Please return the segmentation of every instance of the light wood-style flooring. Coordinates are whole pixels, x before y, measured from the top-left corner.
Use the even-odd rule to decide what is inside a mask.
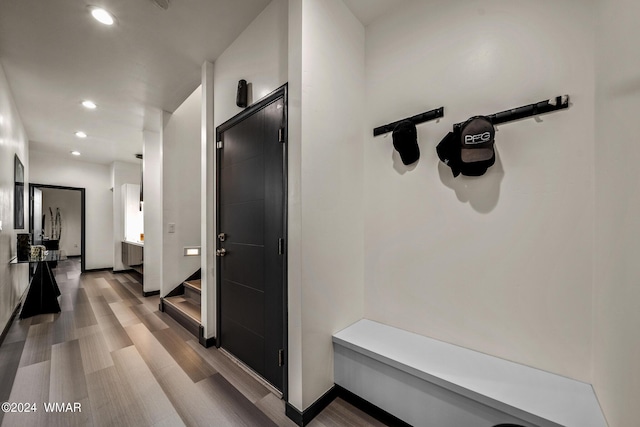
[[[72,259],[60,262],[54,271],[62,294],[60,298],[62,313],[42,315],[22,320],[16,318],[0,348],[0,402],[36,403],[36,413],[0,413],[1,426],[277,426],[296,426],[284,414],[284,402],[276,396],[217,349],[203,347],[173,319],[158,311],[159,297],[140,297],[140,285],[132,276],[104,271],[80,274],[79,260]],[[357,426],[383,426],[379,422],[341,399],[337,399],[312,421],[310,427]],[[45,402],[81,403],[81,412],[54,413],[45,411]]]

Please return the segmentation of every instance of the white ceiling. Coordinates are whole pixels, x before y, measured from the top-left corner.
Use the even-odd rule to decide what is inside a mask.
[[[201,63],[216,59],[225,49],[267,5],[271,0],[171,0],[167,11],[153,4],[151,0],[0,0],[0,61],[5,71],[16,103],[29,137],[31,150],[67,155],[73,150],[81,151],[83,160],[108,164],[115,160],[135,162],[135,153],[142,153],[142,134],[145,112],[152,108],[173,112],[200,83]],[[344,0],[348,7],[366,25],[408,0]],[[100,24],[90,16],[89,5],[103,6],[117,17],[117,23],[110,27]],[[86,98],[94,101],[99,107],[92,111],[84,109],[79,103]],[[79,139],[73,135],[80,129],[88,134],[87,139]]]
[[[379,18],[383,19],[384,15],[402,6],[402,4],[406,3],[410,0],[344,0],[344,2],[358,19],[366,26]]]
[[[207,60],[215,60],[224,50],[266,6],[270,0],[172,0],[167,11],[158,7],[150,0],[1,0],[0,5],[0,60],[4,68],[16,103],[29,137],[31,150],[69,154],[70,150],[79,149],[83,160],[106,163],[116,160],[136,162],[134,154],[142,152],[142,134],[144,114],[151,107],[173,112],[200,83],[201,64]],[[103,6],[117,17],[117,24],[108,28],[91,18],[88,8],[90,4]],[[83,99],[92,99],[99,108],[90,112],[79,105]],[[79,129],[90,135],[82,141],[73,135]]]

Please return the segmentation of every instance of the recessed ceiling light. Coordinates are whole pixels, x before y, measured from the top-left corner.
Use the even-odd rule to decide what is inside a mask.
[[[86,101],[82,101],[82,104],[85,108],[90,109],[96,109],[97,107],[97,105],[93,102],[89,100],[84,100]]]
[[[79,138],[86,138],[87,136],[87,134],[86,133],[81,131],[77,131],[76,133],[75,131],[75,136]]]
[[[109,26],[114,24],[115,20],[112,14],[111,14],[107,11],[105,9],[99,8],[96,7],[91,10],[91,13],[94,18],[101,23]]]
[[[75,156],[79,156],[82,154],[78,151],[71,151],[70,153]]]

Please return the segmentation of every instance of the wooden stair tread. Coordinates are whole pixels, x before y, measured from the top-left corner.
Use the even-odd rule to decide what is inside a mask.
[[[183,281],[183,285],[197,292],[197,293],[201,293],[201,280],[199,279],[195,280]]]
[[[179,296],[168,297],[164,299],[165,304],[169,304],[182,313],[191,319],[201,325],[201,306],[197,304],[191,299],[178,295]]]

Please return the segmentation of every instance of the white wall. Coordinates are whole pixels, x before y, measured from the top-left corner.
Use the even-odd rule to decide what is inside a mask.
[[[640,36],[636,19],[640,16],[640,3],[629,0],[612,0],[600,3],[598,32],[596,40],[596,76],[595,213],[595,329],[593,346],[594,360],[594,387],[611,427],[637,426],[640,418],[640,407],[637,403],[640,397],[640,340],[637,335],[640,328],[640,273],[637,266],[637,259],[640,249],[638,238],[640,227],[637,213],[640,209],[640,194],[637,189],[640,175],[637,165],[640,161],[640,148],[636,134],[637,113],[640,109],[640,59],[637,40]]]
[[[113,190],[113,235],[114,271],[121,271],[127,269],[122,262],[122,247],[121,243],[124,238],[124,209],[122,205],[122,184],[140,184],[141,176],[141,161],[134,163],[116,161],[110,165],[111,179],[111,187]]]
[[[143,179],[144,205],[143,209],[145,233],[144,256],[144,271],[143,292],[161,291],[163,280],[162,274],[163,252],[163,235],[164,231],[163,216],[163,173],[162,126],[164,113],[160,110],[152,110],[147,113],[145,128],[143,132]]]
[[[200,170],[194,166],[200,163],[201,116],[200,118],[202,91],[199,86],[165,122],[163,133],[163,218],[165,226],[163,237],[163,274],[164,287],[161,293],[166,294],[200,268],[200,257],[185,257],[183,251],[184,246],[200,246],[201,223],[200,218]],[[168,233],[168,223],[175,223],[175,233]]]
[[[298,382],[297,375],[301,375],[301,396],[290,394],[289,402],[300,410],[304,410],[333,385],[333,356],[331,340],[332,334],[363,317],[364,281],[363,222],[363,177],[365,42],[365,29],[341,0],[314,1],[303,0],[301,4],[301,47],[293,46],[292,58],[301,58],[299,88],[291,88],[300,99],[299,109],[300,131],[290,135],[289,146],[295,155],[289,161],[290,180],[300,186],[289,191],[301,191],[289,199],[292,214],[289,218],[290,230],[296,230],[295,241],[289,252],[289,291],[294,300],[289,301],[289,344],[301,345],[301,352],[295,365],[299,372],[289,371],[293,382]],[[291,164],[299,158],[300,165]],[[290,253],[294,247],[299,253]]]
[[[249,105],[270,93],[287,82],[287,57],[288,53],[287,42],[287,19],[288,8],[286,0],[273,0],[263,11],[221,55],[217,58],[214,64],[214,125],[218,126],[243,110],[235,105],[238,80],[245,79],[251,86],[253,95],[249,100]]]
[[[58,156],[47,153],[31,151],[30,156],[31,173],[30,178],[31,183],[65,186],[70,187],[85,188],[85,250],[86,269],[112,268],[113,264],[113,203],[111,190],[110,170],[108,165],[87,162],[65,156]]]
[[[52,228],[51,217],[55,220],[56,214],[56,209],[60,210],[61,233],[59,241],[59,248],[68,256],[77,256],[81,255],[81,215],[82,211],[81,198],[81,192],[76,190],[67,190],[47,188],[42,188],[43,199],[42,204],[43,207],[42,212],[46,216],[44,226],[45,237],[51,238],[51,232]],[[49,209],[51,209],[52,216]]]
[[[288,136],[287,151],[288,157],[287,176],[287,221],[287,263],[288,341],[287,367],[288,373],[288,402],[299,410],[304,410],[303,401],[302,348],[303,344],[302,325],[302,289],[301,282],[302,268],[301,257],[302,233],[301,206],[302,126],[301,100],[302,96],[302,20],[303,0],[289,0],[288,33],[288,77]]]
[[[200,266],[202,270],[201,279],[201,320],[203,327],[203,334],[206,339],[216,336],[216,319],[217,309],[216,305],[215,262],[216,239],[215,234],[215,188],[216,184],[215,179],[214,163],[216,149],[215,145],[214,111],[213,88],[214,84],[213,63],[205,61],[201,68],[201,100],[200,165],[200,206],[201,228],[200,233],[201,247]]]
[[[580,380],[591,380],[591,350],[593,214],[594,30],[593,2],[540,0],[535,2],[488,0],[410,2],[366,28],[367,138],[365,142],[365,317],[428,336]],[[453,125],[477,114],[489,114],[567,93],[571,96],[572,108],[534,119],[500,125],[496,134],[497,162],[484,177],[452,177],[450,169],[438,161],[435,146]],[[393,149],[391,135],[372,138],[372,128],[444,105],[445,117],[439,121],[417,125],[421,157],[416,165],[405,167]]]
[[[3,67],[0,63],[0,220],[1,224],[0,237],[0,331],[3,330],[28,285],[28,271],[26,265],[10,265],[9,261],[16,256],[16,234],[28,232],[29,228],[28,191],[30,164],[28,156],[29,142],[21,118],[13,100]],[[14,157],[16,153],[25,167],[25,196],[24,200],[25,226],[24,230],[14,230]]]

